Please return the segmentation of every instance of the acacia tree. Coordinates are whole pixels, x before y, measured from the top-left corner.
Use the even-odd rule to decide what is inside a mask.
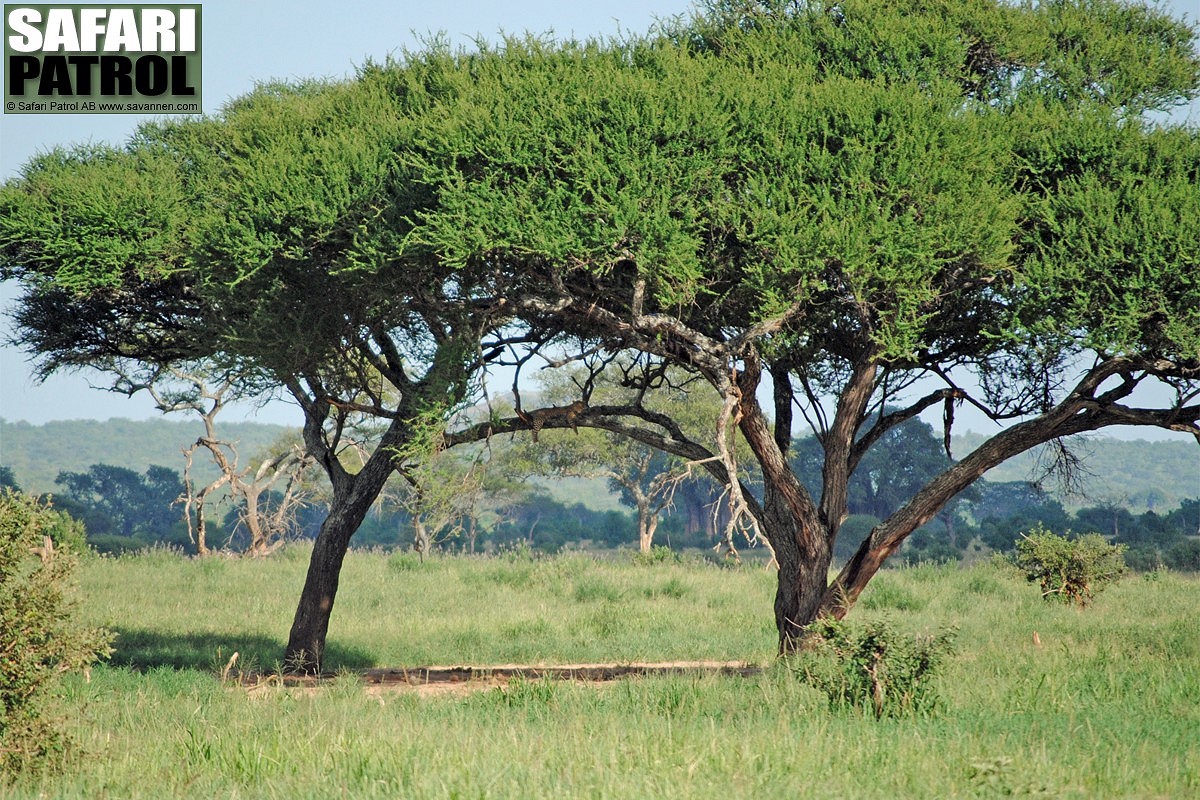
[[[152,367],[204,362],[243,376],[243,395],[282,388],[303,410],[306,453],[323,468],[333,488],[329,512],[318,535],[284,659],[291,669],[318,671],[341,567],[351,537],[391,474],[425,455],[426,431],[472,396],[471,376],[489,357],[480,344],[511,315],[502,293],[519,282],[490,268],[448,270],[431,252],[400,247],[416,210],[431,200],[398,154],[419,131],[422,111],[453,90],[452,79],[465,80],[455,61],[435,54],[387,72],[368,67],[357,81],[334,84],[268,85],[232,103],[217,117],[147,125],[125,147],[60,149],[38,157],[0,191],[0,270],[26,287],[16,315],[18,343],[39,355],[42,371],[109,363],[114,357]],[[356,470],[344,457],[353,427],[365,417],[378,423],[378,434]]]
[[[624,502],[633,506],[636,513],[639,552],[650,553],[662,511],[672,502],[675,487],[685,476],[686,465],[662,451],[632,439],[605,431],[586,428],[572,433],[554,431],[556,435],[545,436],[540,443],[526,442],[502,461],[502,468],[515,469],[521,473],[559,477],[604,478],[612,490],[619,492]]]
[[[636,439],[610,431],[586,428],[568,434],[556,431],[539,442],[536,435],[504,454],[498,467],[519,474],[536,474],[569,477],[604,478],[636,512],[639,552],[649,553],[662,512],[674,503],[676,492],[686,485],[706,481],[702,464],[685,460]],[[666,415],[694,438],[704,436],[721,406],[710,387],[654,358],[636,357],[598,359],[590,357],[548,363],[551,372],[541,374],[539,398],[552,408],[565,408],[573,396],[582,396],[581,404],[616,409],[644,408]],[[717,530],[716,519],[723,517],[731,521],[721,497],[700,499],[698,490],[693,501],[714,518],[712,529]],[[736,557],[733,526],[722,525],[719,545]],[[749,454],[736,440],[730,444],[742,459]],[[512,390],[519,400],[519,369]],[[749,531],[752,543],[760,543]],[[565,415],[560,422],[570,424]]]
[[[1036,445],[1112,425],[1148,425],[1200,435],[1200,285],[1193,279],[1200,260],[1200,139],[1194,129],[1156,126],[1143,116],[1196,96],[1200,74],[1192,28],[1141,5],[1063,0],[1032,5],[992,3],[728,3],[651,39],[614,47],[550,48],[537,41],[509,41],[505,55],[513,71],[478,69],[476,86],[425,136],[424,180],[440,197],[412,235],[455,265],[493,264],[542,278],[528,306],[531,325],[567,332],[593,348],[644,352],[706,379],[726,402],[722,425],[737,425],[764,476],[761,497],[742,487],[743,507],[764,529],[779,562],[775,613],[782,651],[792,650],[817,615],[843,615],[903,540],[991,467]],[[970,403],[1007,427],[935,475],[867,535],[835,580],[827,580],[832,548],[847,513],[850,477],[888,431],[928,410],[943,409],[947,435],[961,403]],[[740,482],[720,427],[708,442],[687,434],[667,412],[593,405],[572,422],[613,430],[704,465],[736,493]],[[823,449],[820,487],[810,493],[787,462],[797,415],[809,422]],[[1166,388],[1167,401],[1147,404],[1134,390],[1154,383]]]

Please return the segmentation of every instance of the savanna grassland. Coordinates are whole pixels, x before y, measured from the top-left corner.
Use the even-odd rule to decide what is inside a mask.
[[[220,670],[235,650],[245,666],[267,671],[277,667],[308,553],[298,546],[270,560],[188,559],[164,552],[87,561],[79,574],[88,623],[110,626],[119,635],[111,662],[67,681],[59,709],[78,746],[64,774],[27,775],[0,789],[2,797],[174,798],[601,798],[910,798],[1011,796],[1176,798],[1200,795],[1200,581],[1171,573],[1126,577],[1084,610],[1042,601],[1036,588],[993,566],[908,568],[880,573],[851,616],[860,619],[882,616],[913,633],[957,628],[955,651],[938,677],[939,705],[927,714],[880,719],[838,710],[773,657],[772,576],[759,564],[727,569],[703,562],[645,564],[567,555],[537,560],[524,555],[417,559],[410,554],[350,553],[330,631],[327,667],[342,672],[316,692],[274,687],[253,691],[220,682]],[[751,661],[765,667],[752,677],[687,674],[590,684],[528,680],[469,694],[421,695],[409,689],[368,694],[352,671],[369,668],[453,664],[620,662],[702,659]]]

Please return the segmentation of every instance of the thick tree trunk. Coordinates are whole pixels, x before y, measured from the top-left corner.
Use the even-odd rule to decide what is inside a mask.
[[[357,515],[348,504],[335,502],[315,541],[305,582],[294,619],[284,659],[285,669],[290,673],[316,674],[320,672],[329,622],[339,584],[340,570],[351,538],[365,516],[365,510]]]
[[[298,605],[284,657],[285,670],[292,673],[315,674],[320,673],[329,621],[339,584],[340,570],[351,539],[367,515],[392,471],[390,449],[401,439],[400,426],[395,423],[378,448],[359,473],[353,476],[341,473],[335,483],[334,500],[315,542],[305,582]]]
[[[765,531],[773,549],[778,567],[774,609],[781,656],[793,653],[801,646],[807,626],[817,618],[826,592],[832,551],[825,537],[818,531],[803,531],[804,522],[797,519],[777,504],[769,502],[764,506]]]
[[[353,479],[350,490],[341,497],[336,497],[316,539],[307,574],[290,634],[284,661],[286,670],[294,673],[315,674],[320,673],[329,621],[339,584],[340,570],[351,539],[365,518],[390,473],[387,464],[370,463]]]
[[[792,653],[800,647],[805,636],[805,628],[817,617],[826,592],[832,553],[832,537],[841,521],[841,512],[833,514],[833,525],[824,521],[835,476],[826,473],[826,501],[819,510],[788,464],[785,456],[790,440],[789,432],[778,428],[772,431],[757,402],[756,395],[760,374],[759,362],[748,358],[741,382],[740,429],[763,470],[763,502],[756,520],[772,547],[778,567],[775,609],[780,654]],[[776,411],[786,424],[790,424],[790,410],[777,407]],[[844,487],[835,488],[844,496]],[[780,393],[778,406],[785,398]]]

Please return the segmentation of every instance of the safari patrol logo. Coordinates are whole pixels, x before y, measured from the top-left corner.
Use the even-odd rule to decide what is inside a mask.
[[[202,112],[201,81],[201,5],[84,5],[4,4],[4,113],[91,113],[192,114]]]

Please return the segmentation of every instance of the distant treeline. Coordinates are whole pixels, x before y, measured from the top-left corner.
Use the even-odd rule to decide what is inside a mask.
[[[1189,443],[1097,440],[1081,444],[1086,456],[1081,495],[1058,495],[1027,479],[1036,475],[1037,458],[996,471],[964,492],[904,545],[900,558],[911,561],[968,559],[988,552],[1010,550],[1020,534],[1039,524],[1054,531],[1097,532],[1128,546],[1128,559],[1134,567],[1200,570],[1200,457]],[[57,507],[84,521],[91,544],[109,552],[162,543],[187,549],[191,545],[176,499],[183,491],[180,450],[197,436],[197,425],[181,422],[112,420],[63,422],[37,426],[0,422],[3,447],[2,481],[36,493],[53,493]],[[483,505],[482,513],[433,532],[428,546],[473,552],[520,546],[550,553],[566,547],[611,548],[636,544],[636,518],[600,480],[530,480],[525,491]],[[847,558],[872,527],[897,509],[900,502],[948,462],[941,442],[929,426],[916,420],[897,428],[894,436],[863,462],[850,487],[850,512],[837,543],[837,556]],[[676,548],[712,548],[717,540],[720,492],[703,479],[682,484],[664,514],[654,542]],[[355,535],[355,546],[408,547],[415,541],[412,520],[400,503],[379,502]],[[280,426],[243,423],[223,426],[249,459],[288,432]],[[236,509],[224,506],[214,518],[209,541],[237,548],[244,538]],[[295,514],[293,536],[314,538],[326,513],[319,491]],[[793,459],[797,474],[814,489],[819,485],[815,440],[800,438]],[[52,475],[27,484],[19,465],[37,465],[34,474]],[[100,453],[101,460],[81,463]]]
[[[79,472],[97,463],[116,464],[141,472],[154,463],[182,471],[182,448],[192,443],[203,432],[198,420],[158,419],[138,421],[116,418],[105,421],[87,420],[56,421],[40,425],[0,420],[0,465],[8,466],[25,490],[38,493],[59,491],[54,481],[61,471]],[[1170,510],[1187,498],[1200,497],[1200,449],[1191,441],[1126,441],[1103,437],[1072,440],[1072,446],[1082,458],[1083,495],[1063,495],[1050,480],[1045,487],[1070,510],[1100,503],[1119,505],[1135,513]],[[221,437],[238,442],[243,455],[262,451],[290,430],[285,426],[248,422],[220,422]],[[992,482],[1028,481],[1040,477],[1047,456],[1036,451],[1011,459],[985,475]],[[556,486],[546,486],[550,496],[572,501],[582,498],[587,506],[609,510],[615,505],[602,480],[595,482],[600,490],[580,498],[581,481],[572,481],[559,492]],[[981,435],[968,432],[952,439],[952,452],[959,457],[983,440]],[[211,467],[201,459],[196,460],[200,477],[209,477]]]

